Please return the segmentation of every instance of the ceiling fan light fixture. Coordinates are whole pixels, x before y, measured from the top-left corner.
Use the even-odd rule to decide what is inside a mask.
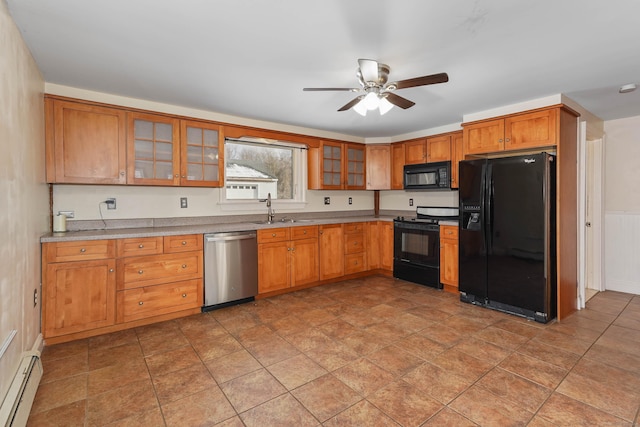
[[[626,84],[620,87],[619,89],[619,93],[623,94],[625,93],[629,93],[635,91],[637,87],[636,84],[632,83],[628,84]]]
[[[384,115],[385,114],[392,109],[394,105],[387,100],[385,96],[380,99],[379,105],[379,109],[380,115]]]
[[[379,107],[380,101],[380,100],[378,96],[375,92],[369,92],[365,97],[361,103],[363,103],[367,110],[374,110]]]
[[[354,111],[355,111],[362,116],[366,116],[368,110],[366,106],[365,105],[364,100],[362,100],[352,107]]]

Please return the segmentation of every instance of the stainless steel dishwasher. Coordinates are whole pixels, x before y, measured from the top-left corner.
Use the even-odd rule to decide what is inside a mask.
[[[257,294],[258,286],[258,272],[257,237],[256,231],[242,231],[240,232],[230,232],[205,234],[204,259],[204,277],[205,287],[203,312],[229,305],[253,300]]]

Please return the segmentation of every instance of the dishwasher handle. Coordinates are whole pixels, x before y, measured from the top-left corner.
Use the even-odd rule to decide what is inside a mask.
[[[254,232],[229,232],[227,233],[220,233],[208,234],[204,235],[205,240],[206,242],[227,241],[253,239],[257,237],[257,234]]]

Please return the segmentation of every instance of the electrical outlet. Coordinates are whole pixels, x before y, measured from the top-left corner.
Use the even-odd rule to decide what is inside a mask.
[[[352,205],[353,202],[352,197],[349,197],[348,200],[348,204],[351,205]]]
[[[109,198],[108,200],[107,198],[105,202],[107,206],[108,211],[109,210],[115,210],[116,208],[116,199],[114,198]]]
[[[411,197],[409,200],[409,206],[413,206],[413,200]]]
[[[188,206],[188,204],[187,197],[181,197],[180,200],[180,208],[187,208]]]
[[[324,204],[326,205],[330,205],[330,197],[324,197]]]
[[[58,211],[59,216],[60,215],[63,215],[67,217],[68,218],[74,218],[74,211]]]

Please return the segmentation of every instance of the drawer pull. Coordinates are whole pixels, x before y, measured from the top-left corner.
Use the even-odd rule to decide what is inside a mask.
[[[307,230],[305,230],[304,229],[303,234],[307,234]]]
[[[182,266],[183,269],[187,268],[187,266],[188,265],[184,264]]]
[[[138,305],[139,304],[141,307],[143,305],[143,301],[139,301]]]
[[[143,270],[139,270],[138,273],[138,274],[142,275],[143,274]]]
[[[86,248],[81,248],[80,251],[82,253],[86,252]]]
[[[187,244],[187,242],[186,241],[182,241],[181,243],[183,246]]]
[[[272,233],[272,237],[276,237],[276,233]]]
[[[139,244],[139,246],[138,247],[142,249],[143,247],[144,249],[144,245],[143,244]]]
[[[185,294],[184,292],[182,295],[183,298],[186,298],[187,296],[186,292]]]
[[[112,268],[108,270],[110,271],[109,272],[113,273],[114,271],[114,269]]]

